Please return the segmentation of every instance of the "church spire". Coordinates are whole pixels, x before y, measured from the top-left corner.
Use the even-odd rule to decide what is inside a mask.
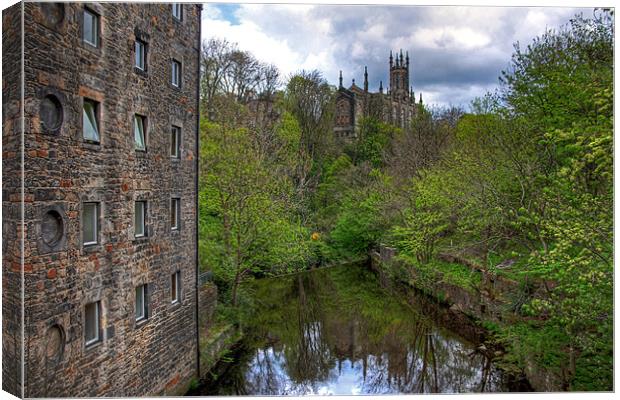
[[[420,93],[419,102],[419,104],[422,104],[423,103],[422,98],[422,93]]]
[[[379,92],[382,93],[383,93],[383,88],[382,81],[380,81]]]
[[[390,50],[389,65],[391,69],[393,66],[393,57],[392,50]]]
[[[409,59],[408,50],[406,53],[406,66],[408,70],[409,67]]]
[[[342,82],[343,84],[342,70],[340,70],[339,77],[339,88],[342,88],[343,86]]]
[[[404,64],[403,60],[403,56],[402,49],[400,49],[400,66],[402,67]]]
[[[364,91],[367,92],[368,90],[368,77],[367,66],[365,66],[364,73]]]

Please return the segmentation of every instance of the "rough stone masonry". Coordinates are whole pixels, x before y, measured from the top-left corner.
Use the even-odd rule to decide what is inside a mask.
[[[25,397],[139,396],[182,393],[197,372],[196,260],[198,97],[201,6],[192,4],[52,3],[24,2],[3,11],[3,312],[3,389],[20,396],[23,384]],[[25,278],[25,375],[21,376],[21,273]],[[24,92],[21,97],[21,52],[24,56]],[[24,176],[20,173],[23,144]],[[22,104],[24,109],[23,138],[21,122]]]

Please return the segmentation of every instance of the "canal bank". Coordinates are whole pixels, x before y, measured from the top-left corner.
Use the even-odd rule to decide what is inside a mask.
[[[482,343],[482,350],[499,366],[526,387],[531,384],[531,390],[543,392],[558,392],[567,390],[570,366],[564,366],[551,368],[529,351],[526,343],[519,343],[520,336],[506,334],[513,326],[524,327],[528,321],[515,313],[526,289],[533,296],[542,289],[533,283],[526,287],[514,280],[488,272],[474,264],[455,256],[445,255],[440,256],[447,267],[442,271],[436,268],[424,269],[405,259],[397,256],[395,249],[381,246],[370,253],[370,267],[375,273],[383,286],[401,293],[409,303],[415,302],[419,306],[430,302],[435,304],[430,307],[425,307],[427,314],[434,317],[436,322],[475,341]],[[509,352],[516,348],[522,349],[517,357]]]

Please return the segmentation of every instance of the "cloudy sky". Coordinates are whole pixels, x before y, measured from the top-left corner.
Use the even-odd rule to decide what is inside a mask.
[[[349,87],[353,78],[361,87],[364,65],[368,66],[370,90],[377,91],[381,79],[387,89],[389,51],[408,50],[411,61],[410,80],[417,98],[422,91],[424,103],[442,105],[460,105],[466,108],[473,98],[497,87],[499,73],[508,66],[515,41],[525,45],[548,28],[558,28],[580,11],[587,17],[592,16],[592,9],[553,7],[491,7],[347,5],[261,4],[207,3],[203,10],[202,31],[203,39],[218,37],[238,44],[239,49],[251,51],[258,59],[275,64],[285,76],[302,69],[319,69],[330,83],[337,84],[339,70],[343,70],[344,84]]]

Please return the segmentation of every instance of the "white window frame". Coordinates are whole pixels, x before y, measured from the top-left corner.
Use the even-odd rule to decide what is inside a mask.
[[[170,214],[171,220],[171,230],[179,230],[180,222],[179,224],[180,216],[180,198],[176,197],[172,197],[174,198],[171,198]],[[174,215],[174,225],[172,219]]]
[[[171,84],[175,87],[180,88],[181,86],[182,72],[182,66],[181,62],[175,59],[172,59],[171,66]]]
[[[138,200],[134,202],[134,237],[137,238],[146,237],[146,231],[147,223],[146,225],[147,209],[147,202],[142,200]],[[137,214],[137,210],[138,204],[142,204],[141,210],[142,216],[142,220],[141,233],[138,234]]]
[[[99,243],[99,202],[82,202],[82,242],[83,246],[95,245]],[[86,221],[84,217],[85,215],[85,207],[88,205],[94,205],[94,213],[93,220],[89,222],[93,223],[94,241],[90,241],[86,242],[84,237],[85,225]]]
[[[147,124],[147,118],[144,116],[138,114],[134,114],[133,126],[134,140],[134,144],[135,150],[140,151],[146,151],[147,146],[146,142],[147,134],[146,136]],[[141,137],[142,145],[141,147],[136,137],[137,134]]]
[[[98,14],[87,8],[83,9],[82,22],[82,40],[86,43],[94,47],[99,47],[99,24],[100,26],[99,18],[100,18]],[[95,43],[91,42],[85,35],[86,31],[85,26],[86,28],[86,14],[93,16],[94,25],[95,26],[91,27],[93,31]]]
[[[177,126],[172,125],[171,128],[170,157],[176,159],[180,158],[180,150],[181,128]]]
[[[147,49],[147,43],[141,40],[137,39],[136,38],[134,46],[135,50],[134,53],[135,57],[135,61],[134,66],[142,71],[146,71],[147,59],[146,61]],[[139,60],[143,61],[140,66]],[[140,54],[140,57],[137,55]]]
[[[135,321],[140,322],[148,319],[147,296],[147,284],[143,284],[135,287],[135,299],[134,303],[135,311]],[[142,309],[138,311],[138,291],[140,291],[142,300]]]
[[[100,326],[101,322],[100,313],[100,307],[101,309],[100,301],[97,301],[86,304],[84,307],[84,336],[85,346],[91,345],[100,341],[101,337],[100,336]],[[87,339],[86,334],[86,324],[87,316],[86,312],[87,306],[92,304],[96,305],[95,306],[95,320],[96,324],[95,329],[95,335],[92,339]]]
[[[173,304],[180,303],[181,301],[181,271],[177,271],[171,275],[171,303]]]
[[[180,3],[173,3],[171,4],[172,10],[172,16],[178,21],[182,21],[183,17],[183,5]]]

